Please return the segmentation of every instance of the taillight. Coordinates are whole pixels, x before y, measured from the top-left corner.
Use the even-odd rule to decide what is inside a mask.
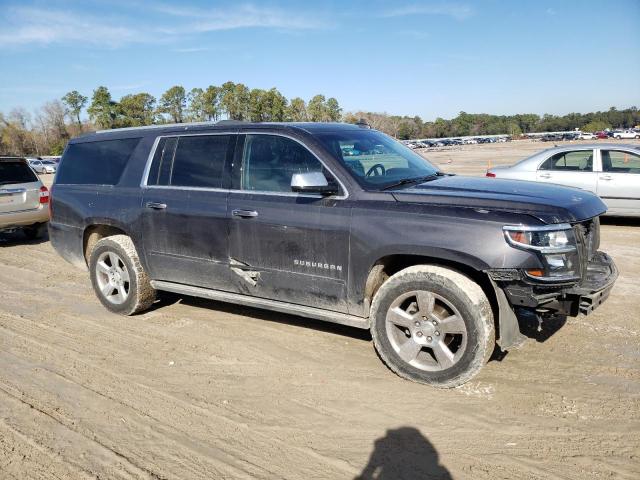
[[[487,171],[486,173],[486,177],[496,178],[496,174],[492,172]]]
[[[39,199],[40,204],[45,204],[49,203],[50,196],[49,191],[46,186],[40,186]]]

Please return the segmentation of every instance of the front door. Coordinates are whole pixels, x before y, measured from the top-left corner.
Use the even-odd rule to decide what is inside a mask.
[[[597,193],[607,205],[609,214],[618,215],[640,215],[640,154],[621,150],[603,149],[601,153],[601,160],[602,170],[599,174],[598,178]]]
[[[153,279],[211,288],[229,289],[231,275],[228,268],[228,230],[227,207],[228,187],[225,183],[224,175],[227,156],[231,155],[236,136],[228,134],[205,135],[187,135],[160,138],[150,167],[142,199],[144,232],[143,242],[150,275]]]
[[[236,156],[238,163],[235,173],[235,188],[229,197],[231,267],[237,276],[236,285],[242,293],[259,297],[346,312],[347,282],[349,246],[350,208],[342,201],[346,192],[342,187],[339,195],[330,197],[312,194],[299,194],[291,191],[291,178],[294,173],[322,171],[330,183],[335,181],[332,175],[306,147],[291,138],[275,135],[257,134],[245,136],[243,151]]]
[[[597,188],[597,174],[593,169],[593,149],[585,149],[583,150],[577,150],[561,152],[554,155],[541,164],[537,172],[537,180],[542,182],[551,183],[580,188],[595,193]]]

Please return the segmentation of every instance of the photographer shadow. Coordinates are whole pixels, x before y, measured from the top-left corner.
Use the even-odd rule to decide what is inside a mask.
[[[355,477],[355,480],[389,480],[416,479],[451,480],[452,476],[446,468],[439,464],[439,457],[435,447],[414,427],[402,427],[397,429],[387,430],[386,435],[376,440],[374,444],[374,449],[367,464],[359,476]]]

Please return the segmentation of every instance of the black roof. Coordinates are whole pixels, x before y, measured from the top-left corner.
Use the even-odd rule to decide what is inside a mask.
[[[152,134],[161,135],[171,133],[224,130],[229,131],[257,130],[261,129],[276,130],[296,130],[311,133],[359,129],[363,127],[352,124],[333,122],[250,122],[227,120],[216,122],[180,123],[176,124],[156,125],[105,130],[89,133],[72,139],[70,143],[80,143],[89,141],[146,136]]]

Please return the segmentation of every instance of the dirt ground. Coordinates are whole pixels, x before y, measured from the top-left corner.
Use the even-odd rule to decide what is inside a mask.
[[[286,315],[168,294],[153,311],[129,319],[105,312],[93,294],[87,273],[65,263],[46,241],[27,243],[19,233],[0,237],[0,479],[100,478],[207,479],[243,478],[330,479],[372,478],[401,479],[640,479],[640,221],[606,220],[602,228],[602,248],[613,256],[622,272],[609,300],[592,315],[543,324],[539,332],[537,321],[525,328],[530,339],[521,348],[489,363],[477,378],[461,388],[444,391],[403,381],[387,370],[375,355],[367,332]],[[505,144],[468,146],[427,155],[450,172],[482,174],[489,159],[495,164],[514,161],[545,145],[516,142]]]

